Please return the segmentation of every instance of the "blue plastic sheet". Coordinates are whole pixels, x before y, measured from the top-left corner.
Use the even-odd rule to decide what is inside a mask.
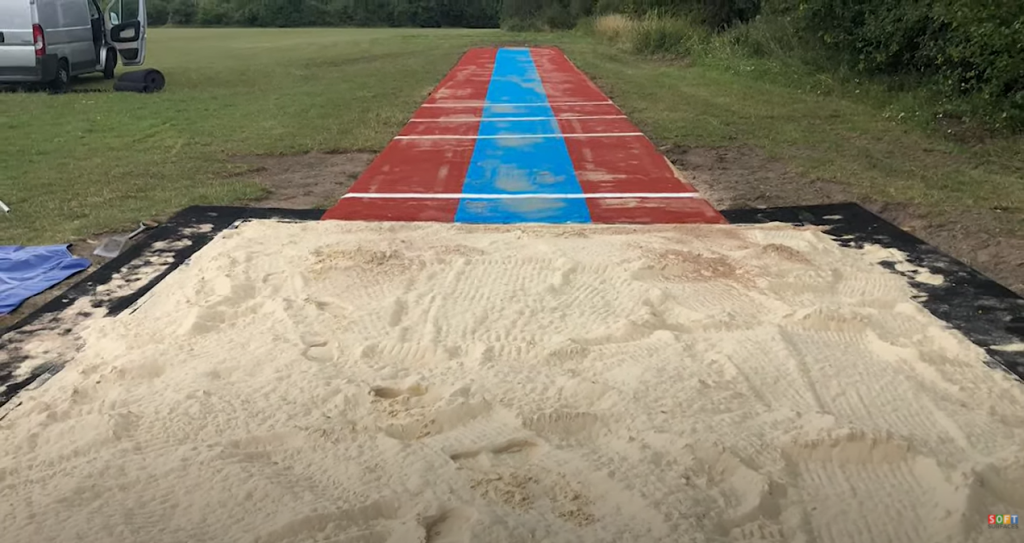
[[[13,311],[27,299],[48,289],[69,277],[89,267],[91,263],[88,259],[74,257],[68,250],[68,245],[53,245],[32,247],[10,246],[0,246],[0,316],[8,314]]]

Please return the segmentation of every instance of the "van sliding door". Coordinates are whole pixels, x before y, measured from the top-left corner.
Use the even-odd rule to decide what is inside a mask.
[[[119,52],[124,66],[137,66],[142,65],[145,59],[145,47],[147,23],[145,0],[110,0],[106,8],[106,13],[109,25],[109,40]]]

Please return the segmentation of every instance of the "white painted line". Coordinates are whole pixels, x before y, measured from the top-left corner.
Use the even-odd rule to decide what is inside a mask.
[[[429,139],[530,139],[553,138],[588,137],[641,137],[645,134],[638,132],[633,132],[629,133],[610,133],[588,134],[545,134],[529,135],[525,134],[505,135],[428,135],[403,136],[396,136],[394,140]]]
[[[494,122],[517,121],[531,121],[554,120],[578,120],[601,119],[608,119],[627,118],[627,115],[607,115],[603,116],[575,116],[535,117],[494,118],[496,117],[484,118],[479,117],[456,119],[417,119],[413,118],[408,122]]]
[[[492,103],[482,103],[486,107],[517,106],[535,106],[546,105],[550,106],[555,105],[567,105],[565,106],[574,105],[615,105],[612,101],[608,100],[604,101],[574,101],[552,102],[547,102],[543,104],[538,104],[534,103],[528,104],[514,104]]]
[[[661,198],[682,199],[701,199],[698,192],[677,192],[675,193],[594,193],[584,194],[580,193],[564,194],[534,193],[509,193],[487,194],[457,193],[347,193],[340,198],[393,199],[657,199]]]
[[[610,101],[604,101],[602,102],[557,102],[535,103],[512,103],[508,104],[498,103],[472,102],[435,103],[423,104],[420,107],[535,107],[558,106],[591,105],[615,105]]]

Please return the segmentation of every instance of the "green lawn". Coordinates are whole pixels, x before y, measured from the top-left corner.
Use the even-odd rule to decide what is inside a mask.
[[[258,197],[262,191],[253,181],[227,175],[241,167],[226,160],[230,155],[285,154],[313,151],[380,150],[396,133],[467,47],[504,43],[559,44],[655,141],[688,146],[753,145],[808,175],[845,184],[855,193],[889,201],[912,202],[936,210],[1006,207],[1006,227],[1024,233],[1024,146],[1020,139],[1003,139],[974,148],[945,141],[936,131],[891,123],[877,97],[824,96],[748,72],[743,65],[705,64],[692,67],[642,60],[575,34],[513,35],[497,31],[372,29],[154,29],[149,40],[147,65],[164,71],[168,89],[159,95],[103,94],[44,95],[0,94],[0,198],[15,210],[0,219],[0,244],[43,244],[65,242],[94,233],[128,227],[140,219],[165,216],[192,204],[228,204]]]
[[[163,70],[169,82],[165,92],[157,95],[107,94],[77,94],[62,96],[0,94],[0,120],[4,142],[0,152],[0,198],[14,210],[8,217],[0,216],[0,244],[34,244],[63,242],[92,233],[127,227],[143,218],[166,215],[191,204],[226,204],[261,195],[255,183],[224,175],[240,168],[224,159],[233,154],[274,154],[383,148],[468,46],[498,39],[500,32],[394,30],[154,29],[148,42],[147,66]],[[99,80],[86,86],[105,85]]]

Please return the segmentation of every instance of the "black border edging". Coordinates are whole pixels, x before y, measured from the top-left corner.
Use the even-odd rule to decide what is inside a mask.
[[[0,348],[8,348],[11,334],[40,320],[45,316],[62,312],[80,298],[95,294],[98,287],[109,283],[131,263],[140,258],[158,242],[168,243],[170,248],[160,251],[160,256],[170,257],[170,261],[162,272],[131,293],[105,302],[97,300],[93,308],[105,307],[108,316],[115,316],[127,309],[222,232],[237,221],[257,219],[277,219],[287,221],[306,221],[319,220],[326,211],[216,206],[193,206],[183,210],[163,224],[145,234],[125,251],[88,274],[62,293],[5,329],[0,329]],[[5,387],[0,393],[0,408],[8,403],[22,390],[43,377],[54,375],[63,368],[62,362],[55,361],[37,366],[25,377],[16,381],[10,380],[17,367],[0,367],[0,386]],[[189,244],[173,245],[187,239]]]
[[[885,268],[908,278],[912,286],[926,297],[916,301],[936,317],[950,325],[986,351],[995,366],[1024,380],[1024,352],[999,351],[991,347],[1024,342],[1024,299],[962,262],[942,253],[935,248],[855,203],[836,204],[760,209],[727,210],[720,211],[731,224],[752,224],[774,222],[825,227],[824,231],[844,247],[861,247],[873,244],[903,252],[908,262],[943,277],[943,284],[933,285],[914,281],[913,275],[896,271],[894,263],[881,263]]]
[[[993,346],[1024,342],[1024,299],[961,262],[948,256],[855,203],[720,211],[732,224],[753,224],[774,222],[825,227],[825,232],[843,246],[856,247],[872,244],[904,252],[909,263],[945,277],[941,285],[924,284],[913,280],[913,275],[897,271],[893,263],[881,264],[891,271],[908,277],[912,286],[927,297],[917,301],[935,316],[963,334],[986,351],[994,366],[1024,380],[1024,352],[994,351]],[[6,329],[0,331],[0,340],[10,333],[30,325],[44,316],[63,311],[80,298],[94,294],[99,286],[106,284],[159,241],[173,244],[187,239],[190,243],[161,252],[172,260],[161,273],[130,294],[109,301],[106,306],[107,316],[114,316],[126,310],[224,230],[241,220],[270,219],[298,222],[319,220],[326,210],[230,207],[226,206],[193,206],[183,210],[166,222],[148,233],[124,252],[92,272],[64,292]],[[10,401],[17,393],[40,378],[60,371],[62,364],[49,362],[38,367],[27,377],[17,382],[5,381],[14,368],[0,368],[0,384],[6,388],[0,395],[0,407]],[[7,342],[0,341],[0,349]]]

